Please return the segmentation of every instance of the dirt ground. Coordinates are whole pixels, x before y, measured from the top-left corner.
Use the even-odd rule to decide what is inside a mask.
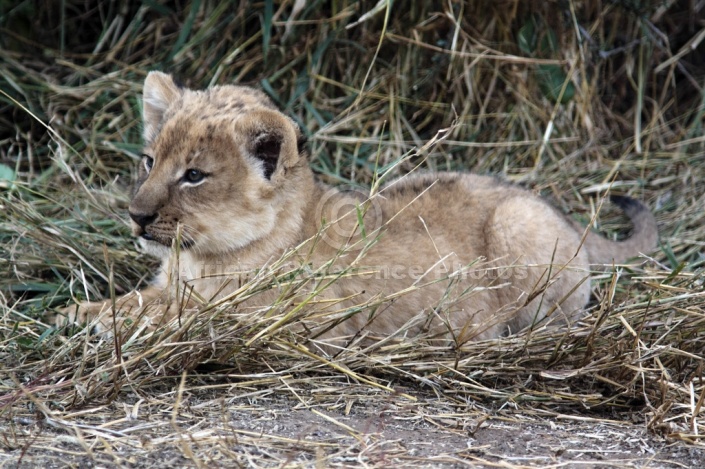
[[[12,416],[0,423],[0,467],[320,467],[613,467],[694,468],[705,467],[705,450],[647,432],[641,413],[621,414],[628,422],[596,416],[518,412],[507,406],[490,409],[468,401],[461,406],[451,405],[446,397],[405,389],[413,398],[374,392],[350,383],[343,397],[325,383],[319,388],[291,386],[289,394],[263,388],[235,395],[209,385],[174,396],[173,389],[157,399],[132,394],[108,404],[73,411],[58,418],[37,418],[40,413]]]

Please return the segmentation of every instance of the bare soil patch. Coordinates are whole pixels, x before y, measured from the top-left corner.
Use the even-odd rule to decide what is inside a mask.
[[[491,410],[472,403],[456,407],[442,397],[412,389],[402,389],[417,400],[338,382],[334,389],[293,383],[287,386],[291,391],[259,389],[249,393],[229,392],[226,387],[218,390],[190,390],[183,393],[178,408],[174,409],[173,391],[156,398],[127,395],[107,406],[78,410],[59,422],[28,416],[16,416],[5,421],[0,428],[3,438],[2,465],[10,467],[232,467],[236,465],[251,467],[511,467],[630,467],[695,468],[705,464],[705,450],[670,440],[647,431],[644,422],[628,422],[605,417],[545,412],[526,413],[508,408]],[[643,419],[641,413],[634,413],[632,420]]]

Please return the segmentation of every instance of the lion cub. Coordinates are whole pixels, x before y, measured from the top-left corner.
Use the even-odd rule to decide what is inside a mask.
[[[300,263],[340,272],[354,268],[357,272],[344,275],[316,295],[337,312],[348,311],[348,317],[313,337],[322,346],[345,346],[350,339],[366,333],[368,340],[384,338],[403,328],[406,334],[429,333],[431,337],[461,341],[491,338],[527,327],[548,315],[570,322],[588,302],[590,291],[590,265],[616,263],[654,248],[658,235],[653,215],[640,203],[625,197],[612,198],[631,219],[635,231],[629,240],[613,242],[575,226],[543,200],[524,190],[489,177],[456,173],[428,174],[404,177],[383,187],[371,198],[333,189],[318,181],[310,168],[304,138],[296,123],[280,112],[263,93],[247,87],[219,86],[201,91],[180,88],[166,73],[150,72],[144,84],[143,108],[145,149],[129,211],[134,233],[147,251],[163,258],[163,268],[151,286],[117,299],[115,317],[137,319],[154,328],[183,312],[237,292],[237,275],[269,265],[296,247]],[[56,322],[98,320],[93,324],[112,330],[112,301],[68,307]],[[272,287],[237,305],[244,311],[262,309],[275,302],[282,291]],[[353,315],[354,306],[379,299],[377,306]]]

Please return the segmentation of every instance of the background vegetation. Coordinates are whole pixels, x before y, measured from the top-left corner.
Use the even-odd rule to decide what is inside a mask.
[[[217,419],[223,391],[231,394],[277,390],[326,401],[351,393],[359,400],[407,399],[388,390],[414,389],[421,409],[438,399],[465,415],[446,418],[454,423],[497,417],[508,406],[527,415],[588,414],[636,424],[670,440],[703,446],[705,315],[703,286],[705,223],[705,5],[688,1],[519,1],[369,2],[339,1],[189,2],[49,1],[0,1],[0,409],[5,449],[17,459],[42,456],[41,440],[63,432],[72,435],[75,457],[96,460],[96,440],[115,450],[123,444],[136,454],[147,451],[142,433],[111,434],[80,415],[114,422],[140,399],[181,438],[155,446],[198,462],[212,457],[221,435],[206,443],[176,424],[184,391],[213,411],[207,419]],[[587,224],[607,190],[643,200],[659,218],[661,245],[640,262],[597,277],[591,314],[571,336],[545,329],[452,350],[440,350],[412,341],[343,354],[331,360],[308,355],[284,329],[257,336],[281,316],[239,317],[236,308],[152,335],[95,341],[83,331],[58,332],[41,323],[42,312],[77,299],[109,297],[111,284],[119,294],[147,281],[155,262],[137,252],[127,227],[126,206],[141,143],[140,92],[149,70],[169,71],[191,88],[234,82],[260,87],[308,131],[315,170],[327,183],[369,185],[377,164],[404,173],[420,163],[431,170],[458,170],[497,174],[546,195],[560,209]],[[359,456],[362,443],[335,450],[323,444],[305,446],[293,456],[279,456],[288,443],[260,437],[226,454],[234,463],[249,464],[252,447],[268,446],[261,464],[335,463],[350,453]],[[628,230],[618,213],[604,210],[596,217],[596,228],[613,237]],[[330,388],[315,398],[309,393],[316,387]],[[368,454],[367,465],[387,464]],[[423,147],[441,132],[443,142]]]

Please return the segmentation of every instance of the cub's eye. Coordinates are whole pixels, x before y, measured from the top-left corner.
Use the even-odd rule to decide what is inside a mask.
[[[201,181],[205,178],[205,174],[201,171],[197,169],[188,169],[183,176],[183,180],[189,183],[197,183]]]
[[[147,155],[142,155],[143,159],[143,162],[146,172],[149,173],[153,167],[154,163],[154,159],[151,157]]]

